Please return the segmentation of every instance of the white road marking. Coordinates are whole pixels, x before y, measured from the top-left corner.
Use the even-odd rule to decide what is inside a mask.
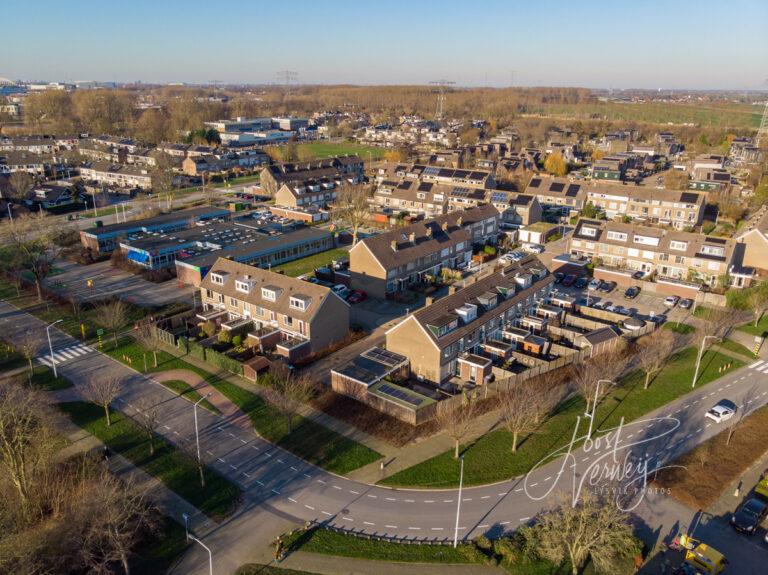
[[[277,461],[278,463],[282,464],[286,463],[285,462],[278,458]]]
[[[252,448],[257,451],[259,451],[259,448],[254,445],[253,444]]]
[[[385,525],[386,528],[397,529],[397,526],[393,525]]]
[[[481,529],[489,527],[489,525],[488,524],[484,524],[482,525],[478,525],[477,529]]]
[[[166,425],[163,425],[164,429],[169,430],[170,430],[170,427]]]
[[[333,488],[337,490],[341,490],[343,489],[339,486],[335,485],[333,485]]]
[[[424,500],[424,503],[434,503],[434,500]]]
[[[312,477],[308,474],[304,473],[303,475],[305,476],[303,477],[310,478]]]
[[[248,473],[244,472],[243,471],[243,475],[250,479],[251,477]]]
[[[294,503],[296,503],[298,502],[294,499],[290,497],[288,497],[288,500]]]
[[[511,523],[510,521],[506,521],[504,522],[500,522],[500,525],[506,525]]]
[[[407,503],[414,503],[414,500],[410,500],[406,499],[407,500],[403,500]]]
[[[445,528],[439,527],[434,527],[430,529],[433,531],[441,531]]]
[[[378,497],[375,495],[368,494],[367,497],[375,499]]]
[[[363,524],[371,526],[375,526],[375,523],[367,522],[369,521],[364,521]]]
[[[247,442],[245,439],[244,441],[241,437],[240,441],[244,444],[248,443]]]
[[[472,501],[472,498],[465,498],[461,501]]]
[[[348,521],[354,522],[354,519],[350,517],[342,517],[343,520]]]
[[[271,491],[276,494],[280,494],[280,491],[276,490],[277,489],[272,489]]]
[[[260,486],[264,486],[264,483],[258,480],[256,480],[256,483]]]
[[[490,496],[483,496],[479,498],[481,499],[481,500],[490,498]]]
[[[443,500],[443,503],[453,503],[454,500]]]
[[[290,469],[296,472],[298,472],[298,469],[293,466],[291,466]]]
[[[332,516],[332,514],[326,511],[321,511],[321,513],[327,516]]]
[[[322,484],[324,485],[327,483],[323,480],[318,479],[317,482]]]
[[[230,466],[232,469],[236,470],[239,469],[235,466],[231,464],[230,465]]]
[[[522,522],[530,520],[530,517],[522,517],[524,518],[520,518],[519,521]]]
[[[206,453],[210,456],[213,456],[214,455],[211,451],[207,450],[206,449]]]
[[[218,461],[222,463],[225,463],[225,460],[221,459],[223,458],[218,458]]]
[[[314,511],[315,509],[315,508],[306,504],[304,504],[305,509],[306,508]]]
[[[396,499],[394,498],[384,498],[388,501],[396,501]]]
[[[515,492],[522,492],[523,490],[523,488],[519,488],[515,489]]]
[[[408,529],[411,530],[421,530],[421,528],[419,527],[415,527],[409,526]]]
[[[507,492],[502,492],[504,493],[499,493],[498,495],[499,497],[503,497],[507,495],[509,493]]]

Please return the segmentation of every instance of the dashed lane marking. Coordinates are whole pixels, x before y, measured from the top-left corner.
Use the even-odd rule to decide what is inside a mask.
[[[371,526],[375,526],[375,523],[370,522],[366,521],[364,521],[363,524]]]
[[[298,502],[294,499],[290,497],[288,497],[288,500],[292,502],[292,503],[296,503]]]
[[[304,503],[304,507],[310,510],[315,510],[315,508],[309,505],[305,504]]]

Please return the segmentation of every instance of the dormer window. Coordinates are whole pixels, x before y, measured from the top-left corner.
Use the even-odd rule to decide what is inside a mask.
[[[294,309],[301,311],[306,311],[310,304],[311,299],[303,296],[291,296],[289,303],[289,306]]]
[[[248,294],[250,291],[251,285],[250,287],[250,282],[242,280],[237,280],[235,284],[235,287],[237,291]]]
[[[279,290],[275,288],[269,287],[262,287],[261,292],[262,299],[267,301],[274,302],[277,300],[279,294]]]
[[[672,250],[681,251],[685,251],[687,248],[687,242],[677,241],[671,241],[670,244],[670,249]]]
[[[223,285],[225,281],[226,277],[226,274],[218,272],[212,272],[211,275],[211,282],[217,285]]]

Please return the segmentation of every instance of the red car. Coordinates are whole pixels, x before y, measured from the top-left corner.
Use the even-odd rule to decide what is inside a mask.
[[[577,276],[573,274],[568,274],[570,275],[566,275],[562,282],[563,286],[570,286],[576,281],[577,277]]]
[[[361,302],[367,299],[367,293],[361,290],[353,290],[349,295],[347,299],[348,303],[356,304]]]

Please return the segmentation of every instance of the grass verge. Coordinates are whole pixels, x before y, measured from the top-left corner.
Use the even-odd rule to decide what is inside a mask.
[[[304,571],[300,571],[268,565],[254,564],[246,564],[241,566],[235,571],[234,575],[312,575],[312,573]]]
[[[325,266],[336,260],[349,257],[349,251],[342,248],[335,248],[274,267],[271,271],[282,272],[288,276],[295,277],[312,272],[317,268]]]
[[[180,380],[167,380],[163,381],[157,381],[163,386],[180,396],[194,403],[200,400],[202,397],[198,392],[187,383]],[[198,404],[202,407],[215,414],[220,414],[220,411],[206,399],[204,399]]]
[[[754,321],[742,325],[737,328],[740,331],[747,333],[751,335],[759,336],[763,336],[768,330],[768,314],[762,316],[756,326]]]
[[[695,327],[690,325],[676,322],[668,322],[663,324],[662,328],[679,334],[686,335],[692,333],[696,331]]]
[[[745,346],[737,342],[730,339],[726,339],[721,342],[715,343],[713,347],[715,350],[719,349],[723,349],[746,357],[744,359],[754,359],[755,355],[752,350],[749,349]]]
[[[70,380],[61,376],[55,377],[51,369],[44,366],[36,366],[33,371],[31,379],[31,384],[45,391],[55,391],[69,388],[73,385]]]
[[[187,547],[186,534],[184,527],[167,516],[162,518],[157,535],[145,541],[137,548],[132,560],[131,571],[133,575],[155,575],[168,572],[168,570]]]
[[[119,412],[113,411],[111,426],[107,426],[103,408],[90,403],[77,401],[59,404],[60,409],[70,417],[74,423],[98,438],[114,451],[159,480],[170,489],[213,519],[221,520],[233,511],[241,495],[240,489],[210,468],[205,469],[206,486],[201,488],[196,463],[160,437],[155,438],[155,452],[152,456],[147,436],[128,418]]]
[[[721,432],[670,463],[670,467],[658,473],[655,483],[660,486],[671,490],[671,495],[683,503],[694,509],[705,509],[715,501],[727,486],[744,474],[765,451],[768,440],[768,407],[761,407],[736,424],[729,444],[727,428],[724,426]]]
[[[522,439],[515,454],[511,452],[512,435],[504,429],[499,429],[485,435],[470,445],[464,445],[464,485],[479,485],[505,480],[525,473],[549,454],[570,441],[577,416],[585,412],[585,401],[580,397],[572,397],[561,405],[536,431]],[[596,429],[617,426],[623,416],[628,423],[690,392],[696,358],[696,349],[686,347],[671,357],[662,371],[656,376],[647,390],[643,389],[644,375],[637,370],[622,378],[621,385],[606,396],[597,408],[595,419]],[[399,472],[381,481],[383,485],[424,488],[445,488],[458,486],[459,462],[452,457],[454,453],[450,450]],[[744,363],[708,349],[703,357],[697,386],[701,386],[743,365]],[[730,361],[731,368],[721,373],[717,370]]]
[[[197,374],[249,416],[254,427],[261,436],[307,461],[335,473],[344,474],[378,460],[382,456],[367,447],[298,415],[293,418],[292,429],[289,433],[286,418],[257,394],[162,350],[158,355],[158,367],[148,364],[148,372],[159,372],[176,369],[188,370]],[[111,345],[105,346],[104,352],[117,360],[130,365],[141,366],[145,351],[139,344],[125,337],[116,348]]]

